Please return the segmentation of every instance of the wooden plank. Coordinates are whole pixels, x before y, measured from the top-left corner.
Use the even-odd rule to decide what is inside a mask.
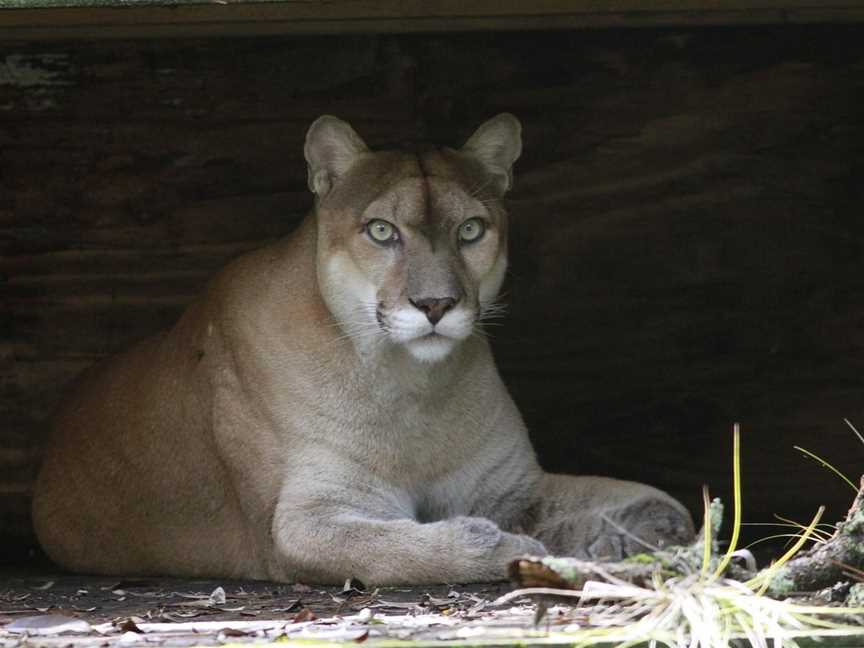
[[[201,272],[211,275],[225,264],[226,260],[233,258],[244,252],[260,247],[264,240],[178,246],[171,248],[151,249],[145,257],[136,249],[63,249],[34,254],[6,255],[0,257],[0,273],[20,276],[23,281],[33,281],[33,276],[43,276],[47,278],[53,275],[80,274],[100,274],[106,267],[110,267],[113,273],[126,273],[145,274],[156,268],[161,272],[183,272],[189,269],[189,258],[196,258],[196,268]]]
[[[809,0],[652,0],[540,0],[532,3],[521,0],[397,0],[275,1],[192,3],[160,3],[77,2],[73,0],[39,8],[21,8],[25,3],[8,1],[0,13],[0,35],[3,39],[42,40],[69,38],[124,38],[149,36],[172,37],[281,34],[394,33],[529,29],[557,29],[683,25],[758,24],[825,22],[858,22],[864,20],[864,2],[845,0],[828,4]]]

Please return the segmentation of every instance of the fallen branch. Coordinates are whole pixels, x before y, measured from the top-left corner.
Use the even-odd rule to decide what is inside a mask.
[[[858,492],[844,520],[838,524],[837,529],[830,539],[817,545],[793,558],[780,568],[773,577],[767,591],[770,596],[788,596],[794,593],[815,591],[832,586],[842,580],[848,580],[847,572],[864,568],[864,476]]]
[[[649,553],[638,554],[619,562],[592,561],[566,557],[539,557],[527,556],[511,562],[509,566],[509,578],[520,588],[548,588],[568,590],[581,590],[587,581],[598,581],[616,584],[626,583],[641,586],[647,585],[655,576],[666,578],[691,574],[700,571],[703,565],[703,548],[705,530],[704,526],[697,539],[688,546],[659,549]],[[715,499],[707,509],[707,517],[710,521],[710,534],[708,538],[713,550],[712,555],[717,553],[716,539],[719,534],[723,509],[721,501]]]
[[[581,590],[588,580],[597,580],[608,582],[624,582],[642,585],[651,580],[652,576],[660,566],[659,562],[613,562],[606,563],[581,560],[573,558],[548,556],[542,557],[526,556],[511,563],[509,569],[511,580],[522,588],[539,588],[571,590]],[[675,573],[668,570],[667,576]]]

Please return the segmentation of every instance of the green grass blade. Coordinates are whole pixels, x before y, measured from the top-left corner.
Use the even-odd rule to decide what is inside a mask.
[[[732,536],[728,547],[718,566],[713,575],[713,579],[718,578],[724,571],[727,567],[737,547],[738,540],[740,535],[742,516],[740,450],[740,426],[736,422],[733,426],[733,491],[734,507]]]
[[[828,462],[817,455],[799,446],[792,446],[797,450],[817,461],[822,464],[822,466],[829,469],[846,482],[853,490],[857,495],[858,487],[853,482],[840,471]]]
[[[709,568],[712,551],[712,523],[710,509],[710,499],[708,486],[703,484],[703,553],[701,571],[703,578],[707,573]]]

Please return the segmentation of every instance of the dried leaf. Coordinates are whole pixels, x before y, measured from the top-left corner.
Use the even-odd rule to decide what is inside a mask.
[[[489,604],[488,600],[481,599],[477,599],[477,597],[472,597],[472,599],[476,599],[478,601],[473,606],[466,611],[467,616],[473,616],[478,614],[484,610]]]
[[[308,608],[304,608],[293,617],[292,623],[298,623],[310,621],[313,621],[317,619],[316,615]]]
[[[193,611],[178,612],[166,613],[162,615],[162,618],[170,622],[178,622],[179,619],[186,619],[195,618],[206,613],[202,611]]]
[[[117,629],[122,632],[127,632],[142,633],[136,622],[131,618],[127,618],[122,621],[116,624]]]
[[[193,600],[177,602],[170,602],[164,605],[168,607],[198,608],[208,608],[212,607],[209,599],[199,599],[197,600]]]
[[[366,588],[365,584],[358,579],[353,577],[346,579],[341,594],[350,596],[355,594],[364,592]]]
[[[148,587],[152,587],[158,585],[155,581],[148,579],[137,579],[134,578],[130,579],[125,579],[106,586],[99,588],[106,591],[112,591],[120,589],[125,590],[133,588]]]
[[[379,600],[378,602],[370,606],[371,608],[380,609],[409,610],[413,610],[418,607],[416,604],[411,603],[391,601]]]
[[[178,592],[172,592],[173,596],[189,599],[200,600],[206,600],[210,598],[209,594],[186,593]]]
[[[141,598],[164,598],[170,594],[158,591],[135,592],[133,591],[126,591],[126,595],[129,596]]]
[[[299,610],[302,606],[302,598],[298,598],[289,605],[290,606],[285,607],[271,608],[270,611],[276,613],[293,612]]]
[[[212,591],[209,597],[209,601],[211,605],[215,606],[220,605],[224,605],[227,599],[225,591],[220,585]]]

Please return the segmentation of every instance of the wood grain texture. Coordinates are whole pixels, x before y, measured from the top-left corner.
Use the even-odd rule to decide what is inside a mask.
[[[732,421],[743,424],[745,518],[764,522],[775,512],[803,519],[824,502],[838,518],[849,504],[845,486],[791,449],[797,443],[825,456],[853,477],[861,471],[863,451],[842,418],[864,425],[864,129],[864,32],[860,27],[802,27],[207,40],[8,45],[0,53],[0,536],[29,541],[27,495],[47,421],[67,383],[92,362],[170,324],[225,261],[290,231],[309,207],[301,145],[307,124],[324,111],[349,120],[371,145],[382,146],[418,138],[456,146],[486,117],[507,109],[524,120],[525,152],[516,169],[507,321],[492,333],[501,370],[528,422],[544,464],[553,470],[584,471],[644,480],[668,489],[698,511],[701,483],[728,499]]]
[[[864,6],[860,1],[838,0],[828,4],[811,0],[536,0],[333,0],[238,0],[214,2],[205,0],[99,0],[0,0],[0,36],[5,40],[39,40],[75,38],[188,37],[249,35],[449,32],[475,30],[573,29],[578,28],[683,26],[861,22],[864,18]]]

